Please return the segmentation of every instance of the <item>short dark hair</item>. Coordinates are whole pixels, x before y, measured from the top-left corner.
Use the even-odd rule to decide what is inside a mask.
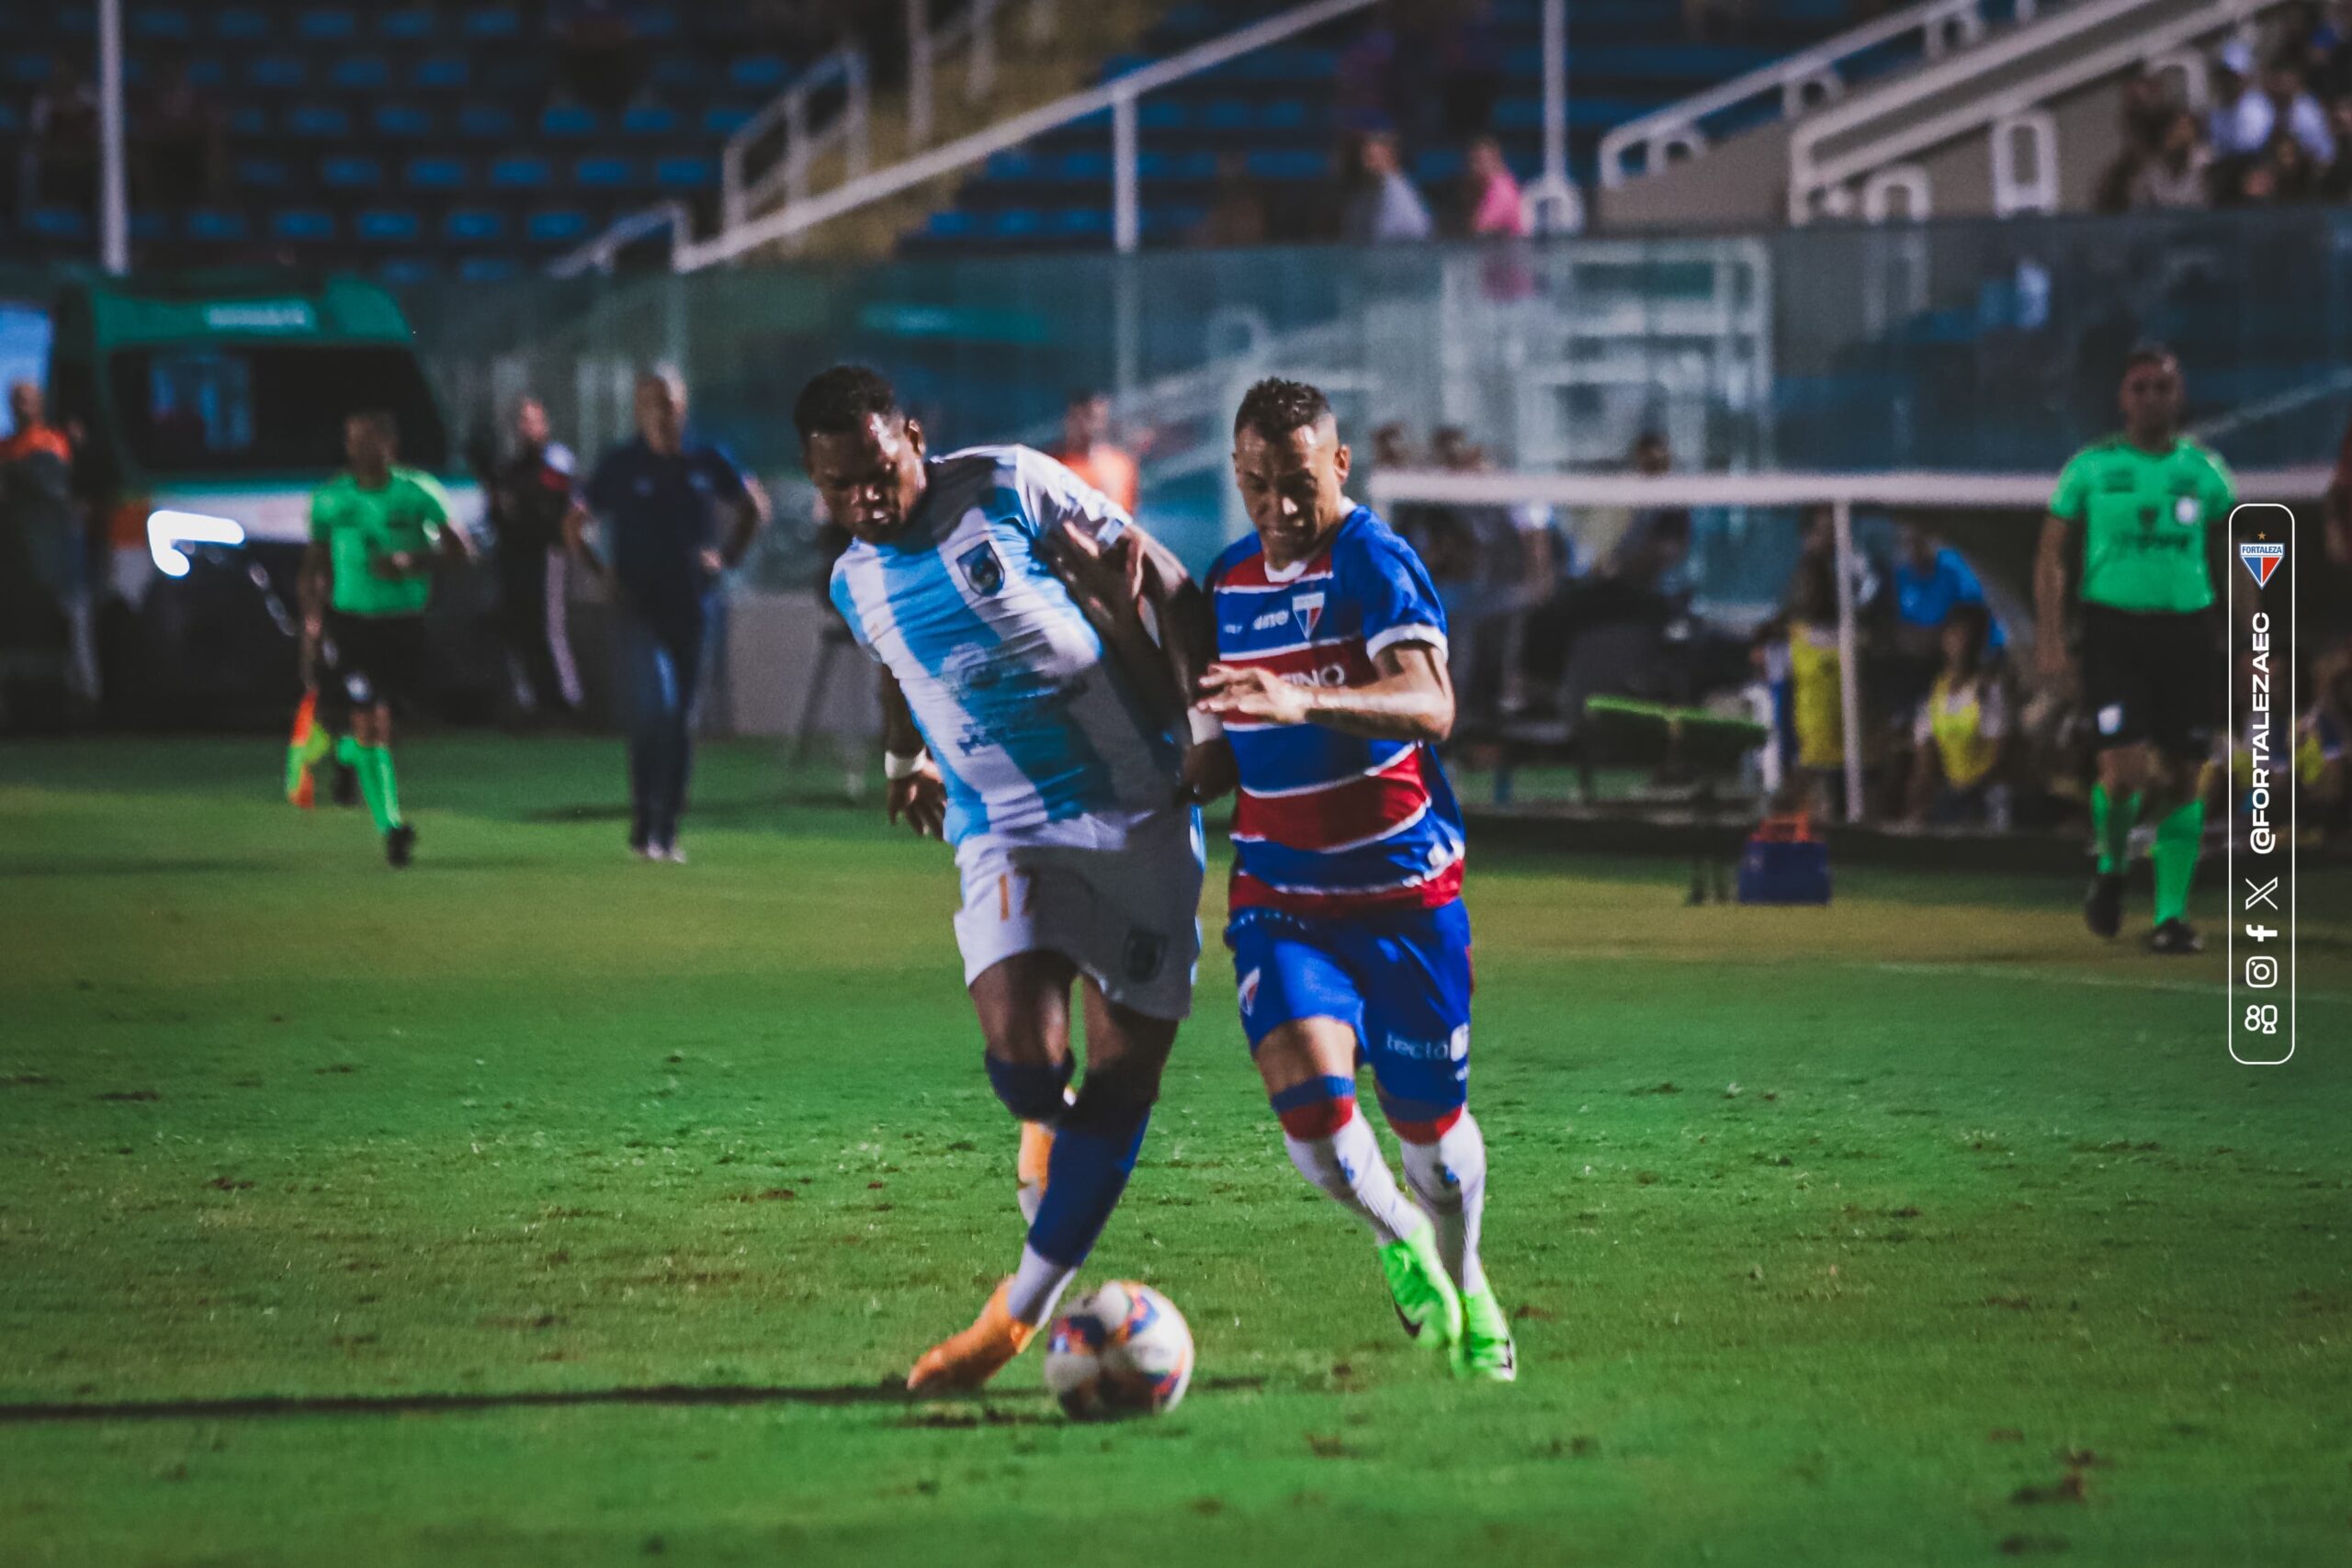
[[[2137,344],[2128,353],[2123,362],[2121,374],[2126,375],[2143,365],[2169,363],[2177,364],[2177,355],[2169,346],[2159,342],[2146,341]]]
[[[895,418],[900,412],[893,386],[881,374],[865,366],[843,364],[824,370],[806,382],[795,402],[793,416],[799,436],[804,442],[819,434],[846,435],[860,430],[869,417]]]
[[[1235,420],[1235,434],[1250,429],[1270,442],[1283,440],[1297,429],[1312,427],[1333,414],[1327,395],[1311,384],[1268,377],[1250,387],[1240,402]]]
[[[353,411],[345,416],[347,421],[356,423],[373,430],[389,440],[397,440],[398,434],[397,420],[390,411],[381,408],[365,408]]]

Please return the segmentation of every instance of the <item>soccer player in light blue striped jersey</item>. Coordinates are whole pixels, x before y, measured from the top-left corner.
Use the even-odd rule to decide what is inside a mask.
[[[920,422],[899,411],[888,382],[863,367],[835,367],[806,385],[794,409],[808,470],[830,513],[854,538],[834,567],[830,593],[861,643],[883,666],[888,815],[954,843],[963,894],[955,926],[994,1091],[1022,1122],[1053,1129],[1044,1178],[1019,1263],[971,1325],[924,1352],[909,1376],[910,1388],[971,1388],[984,1382],[1026,1346],[1099,1236],[1132,1171],[1179,1022],[1188,1012],[1199,944],[1196,913],[1204,864],[1198,804],[1231,786],[1232,757],[1214,720],[1188,716],[1186,699],[1212,646],[1206,597],[1170,554],[1144,536],[1123,510],[1043,454],[1017,446],[979,447],[933,459]],[[1086,1069],[1073,1098],[1070,1015],[1074,983],[1085,1011]],[[1159,628],[1152,641],[1130,595],[1138,589]]]

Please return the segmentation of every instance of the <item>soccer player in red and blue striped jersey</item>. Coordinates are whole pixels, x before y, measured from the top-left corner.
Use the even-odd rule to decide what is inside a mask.
[[[1223,553],[1211,572],[1218,660],[1203,677],[1199,708],[1222,719],[1239,771],[1227,943],[1234,953],[1241,1021],[1294,1162],[1307,1179],[1359,1216],[1373,1233],[1390,1292],[1408,1333],[1448,1352],[1458,1373],[1506,1382],[1516,1376],[1510,1325],[1477,1258],[1487,1157],[1466,1099],[1472,980],[1469,923],[1459,896],[1465,844],[1459,811],[1436,750],[1454,722],[1443,614],[1424,566],[1405,540],[1344,492],[1351,461],[1324,394],[1302,383],[1267,379],[1250,389],[1236,418],[1235,473],[1255,532]],[[1408,1198],[1355,1101],[1357,1066],[1372,1066],[1380,1105],[1401,1144]]]

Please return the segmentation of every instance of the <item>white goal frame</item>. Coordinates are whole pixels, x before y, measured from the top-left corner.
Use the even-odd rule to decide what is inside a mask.
[[[1853,570],[1856,561],[1850,517],[1856,505],[1915,511],[1957,510],[2030,512],[2038,530],[2056,475],[1945,471],[1816,472],[1636,475],[1402,469],[1376,473],[1366,487],[1370,502],[1384,513],[1402,504],[1507,506],[1533,503],[1566,508],[1687,508],[1691,510],[1826,506],[1832,514],[1838,558],[1838,631],[1847,819],[1860,821],[1863,796],[1862,733]],[[2323,464],[2242,472],[2236,476],[2239,500],[2313,504],[2325,493],[2333,470]],[[2030,645],[2031,627],[2023,627],[2019,640]]]

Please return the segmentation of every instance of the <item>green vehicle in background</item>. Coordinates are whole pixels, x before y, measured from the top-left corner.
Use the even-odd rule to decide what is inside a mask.
[[[51,306],[48,389],[52,420],[74,434],[81,482],[90,504],[101,665],[109,715],[202,723],[282,713],[297,689],[295,587],[312,493],[342,465],[343,420],[357,410],[386,409],[398,423],[401,461],[438,476],[451,494],[456,523],[474,533],[482,524],[482,491],[461,464],[400,307],[384,289],[354,277],[284,272],[212,272],[149,278],[82,277],[65,285]],[[439,598],[433,685],[462,709],[491,690],[498,662],[489,633],[484,587],[450,583]]]

